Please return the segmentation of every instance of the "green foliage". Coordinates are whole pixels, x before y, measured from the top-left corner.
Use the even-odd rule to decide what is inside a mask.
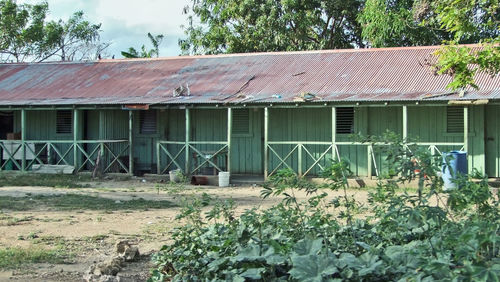
[[[253,1],[248,1],[192,0],[191,8],[187,7],[184,12],[188,15],[188,25],[184,28],[187,38],[178,42],[184,54],[210,54],[244,52],[307,50],[364,47],[364,43],[361,39],[361,30],[359,25],[356,21],[356,17],[364,1],[360,0],[332,1],[315,0],[307,1],[296,1],[292,0],[280,1],[263,0]]]
[[[430,2],[425,0],[400,0],[396,1],[378,0],[367,0],[364,8],[358,16],[358,20],[362,26],[362,33],[363,39],[367,40],[372,47],[391,47],[433,45],[439,44],[444,40],[448,40],[452,38],[451,34],[441,29],[438,21],[434,16]]]
[[[151,44],[153,45],[153,49],[147,50],[145,46],[146,45],[142,45],[140,53],[139,51],[138,51],[133,47],[129,47],[127,51],[122,51],[121,54],[126,58],[146,58],[159,57],[159,47],[164,37],[162,34],[154,36],[150,33],[146,34],[150,40]]]
[[[500,39],[498,38],[491,43],[484,44],[481,49],[473,49],[469,47],[457,45],[452,42],[450,45],[443,47],[434,53],[438,58],[437,63],[433,66],[434,70],[437,74],[446,74],[453,77],[453,81],[447,86],[454,90],[462,89],[470,86],[478,90],[479,88],[474,79],[477,72],[485,72],[489,74],[493,77],[500,71],[500,46],[497,44],[500,43]]]
[[[23,62],[28,61],[35,62],[39,62],[47,60],[60,60],[65,61],[91,59],[96,59],[99,54],[110,45],[108,43],[99,43],[100,24],[92,24],[84,18],[83,12],[79,11],[75,13],[66,21],[61,20],[55,21],[47,21],[46,19],[49,9],[47,2],[32,5],[28,4],[18,4],[12,0],[2,0],[0,3],[0,47],[1,61],[8,62]]]
[[[454,38],[446,43],[450,46],[445,46],[435,53],[438,59],[434,67],[437,74],[446,74],[452,76],[453,80],[448,86],[451,90],[465,89],[468,85],[476,89],[480,87],[474,82],[474,75],[479,72],[485,72],[493,76],[497,74],[500,70],[500,28],[498,17],[498,13],[499,5],[498,0],[479,0],[475,1],[459,0],[446,0],[442,1],[435,1],[436,16],[440,23],[442,28],[452,33]],[[482,42],[482,48],[473,49],[466,46],[458,46],[455,44],[465,42],[463,41],[477,42]]]
[[[479,88],[474,79],[476,73],[482,71],[486,72],[493,76],[500,71],[500,50],[499,43],[500,27],[498,18],[499,0],[444,0],[440,1],[418,0],[399,0],[395,1],[379,0],[367,0],[364,8],[358,16],[358,20],[362,26],[363,39],[368,41],[371,46],[378,47],[407,46],[436,45],[442,43],[447,44],[434,54],[437,58],[436,62],[429,62],[437,75],[445,74],[454,78],[448,87],[453,90],[463,89],[469,86]],[[456,45],[466,43],[483,43],[483,47],[479,49]]]
[[[66,22],[62,20],[47,22],[44,29],[45,39],[41,44],[37,60],[36,61],[43,61],[48,59],[52,60],[56,58],[61,61],[95,60],[109,45],[109,43],[99,43],[101,28],[101,24],[94,24],[85,19],[83,11],[77,11]]]
[[[243,281],[449,281],[497,281],[500,274],[499,242],[500,218],[498,212],[498,201],[490,194],[486,181],[472,182],[467,178],[458,179],[460,189],[442,192],[442,182],[438,176],[440,158],[418,148],[393,134],[388,134],[382,138],[365,138],[371,142],[386,144],[385,152],[388,163],[393,163],[397,178],[379,182],[377,189],[370,196],[370,206],[374,213],[360,220],[353,199],[344,199],[346,194],[332,201],[327,200],[327,190],[347,189],[348,164],[345,160],[333,161],[324,173],[328,185],[321,188],[299,177],[289,170],[281,170],[265,184],[262,195],[268,197],[276,195],[283,196],[281,203],[267,210],[247,210],[237,219],[231,211],[233,207],[226,203],[221,203],[204,217],[201,208],[201,201],[190,202],[182,211],[180,218],[187,220],[186,224],[175,230],[172,235],[173,243],[165,246],[152,258],[156,266],[149,281],[189,281],[210,280]],[[399,184],[409,181],[419,181],[419,193],[396,192]],[[295,196],[296,191],[303,191],[310,196],[306,202],[299,202]]]

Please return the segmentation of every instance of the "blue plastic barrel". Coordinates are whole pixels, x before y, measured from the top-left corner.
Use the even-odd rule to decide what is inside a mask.
[[[459,174],[467,174],[468,170],[467,156],[467,152],[463,151],[452,151],[448,153],[443,151],[442,158],[443,156],[442,174],[442,178],[444,182],[444,188],[445,190],[458,188],[454,180],[457,179]]]

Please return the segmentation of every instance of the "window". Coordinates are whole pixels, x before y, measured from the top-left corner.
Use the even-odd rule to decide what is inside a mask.
[[[56,111],[56,133],[59,134],[71,134],[72,132],[72,111],[70,110],[60,110]]]
[[[140,123],[140,133],[143,134],[156,134],[157,132],[157,118],[156,111],[152,110],[148,110],[146,111],[140,111],[139,121]]]
[[[249,116],[250,112],[249,109],[237,109],[233,110],[233,123],[232,128],[234,136],[235,135],[249,135],[250,133],[250,120]]]
[[[352,107],[338,107],[340,108],[336,108],[336,133],[339,134],[350,134],[354,133],[354,108]]]
[[[447,117],[446,122],[447,133],[463,133],[464,131],[464,111],[462,107],[447,107]]]

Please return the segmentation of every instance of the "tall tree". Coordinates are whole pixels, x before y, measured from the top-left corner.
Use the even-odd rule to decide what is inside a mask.
[[[27,61],[34,62],[40,62],[48,60],[60,60],[64,61],[73,60],[82,60],[95,58],[97,52],[101,52],[110,44],[100,42],[100,24],[93,24],[86,20],[82,11],[74,13],[67,21],[60,20],[47,22],[46,18],[49,7],[46,2],[32,5],[28,4],[18,4],[13,0],[0,0],[0,61],[7,62],[23,62]]]
[[[453,39],[447,42],[448,45],[436,52],[438,60],[434,67],[437,74],[447,74],[453,76],[453,81],[447,86],[454,90],[466,88],[468,86],[475,88],[481,87],[475,83],[474,77],[477,72],[486,72],[493,76],[500,72],[500,35],[499,4],[499,0],[441,0],[434,3],[437,17],[440,22],[442,27],[454,35]],[[476,40],[482,44],[482,48],[472,48],[465,46],[456,45],[468,39]]]
[[[121,51],[122,56],[126,58],[146,58],[159,57],[159,47],[165,37],[162,34],[154,36],[150,33],[146,34],[150,40],[150,41],[153,46],[153,48],[149,50],[146,49],[145,45],[142,45],[141,49],[142,50],[138,51],[133,47],[129,47],[127,51]]]
[[[442,0],[438,1],[424,0],[367,0],[365,7],[357,18],[363,27],[363,39],[367,41],[370,46],[377,47],[429,45],[447,44],[436,53],[437,61],[431,63],[431,67],[435,70],[436,74],[447,74],[453,76],[453,81],[447,86],[455,90],[469,86],[479,88],[474,82],[474,76],[477,71],[484,71],[493,75],[499,72],[500,66],[499,31],[498,0]],[[469,47],[457,45],[465,43],[484,43],[483,49],[473,49]]]
[[[430,4],[427,0],[367,0],[364,8],[358,16],[358,20],[362,27],[362,34],[363,38],[371,47],[394,47],[411,46],[434,45],[439,44],[444,40],[452,39],[452,35],[441,27]]]
[[[185,8],[184,13],[188,15],[188,25],[184,28],[187,38],[180,40],[179,44],[184,54],[209,54],[243,52],[303,50],[344,48],[363,47],[364,43],[361,39],[361,29],[356,17],[362,6],[364,0],[329,1],[325,0],[243,0],[192,0],[192,6]]]
[[[21,62],[28,59],[39,51],[44,40],[44,36],[45,20],[48,9],[48,4],[44,3],[33,5],[24,4],[19,6],[14,0],[2,0],[0,3],[0,45],[1,61],[8,61]]]
[[[57,21],[52,21],[46,24],[45,29],[45,39],[42,49],[44,52],[40,54],[40,60],[43,60],[56,57],[62,61],[68,61],[88,59],[88,56],[93,56],[93,51],[88,49],[96,48],[99,44],[101,24],[93,24],[84,18],[84,14],[81,10],[73,14],[66,22],[62,20]]]

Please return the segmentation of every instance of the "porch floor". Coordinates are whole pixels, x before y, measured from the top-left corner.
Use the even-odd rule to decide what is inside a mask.
[[[239,174],[233,174],[230,179],[231,183],[231,184],[240,185],[249,185],[256,184],[258,185],[264,183],[264,176],[262,175],[257,175]]]

